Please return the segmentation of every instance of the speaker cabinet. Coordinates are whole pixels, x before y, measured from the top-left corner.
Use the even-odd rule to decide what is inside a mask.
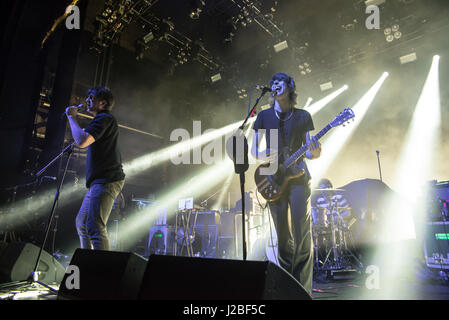
[[[34,269],[40,248],[31,243],[19,242],[15,242],[11,243],[0,243],[0,283],[5,283],[10,282],[28,280]],[[60,283],[65,273],[65,268],[51,255],[47,251],[42,251],[38,268],[38,281],[47,284]]]
[[[302,286],[289,274],[281,268],[270,262],[248,261],[172,256],[152,255],[149,259],[140,290],[139,299],[148,300],[266,300],[280,299],[285,300],[311,300],[310,296]]]
[[[75,274],[66,274],[62,281],[58,295],[58,299],[84,300],[132,300],[137,299],[140,286],[145,271],[147,260],[132,253],[82,249],[77,249],[71,260],[70,266],[76,266],[79,270],[79,289],[72,289],[67,286],[70,281],[69,277]]]

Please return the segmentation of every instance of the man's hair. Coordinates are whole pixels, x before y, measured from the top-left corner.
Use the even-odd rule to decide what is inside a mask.
[[[320,178],[319,185],[319,186],[324,185],[325,185],[329,188],[333,188],[333,186],[330,180],[326,178],[322,178],[321,180]]]
[[[277,81],[283,80],[286,82],[289,92],[289,97],[292,104],[292,105],[296,105],[296,103],[297,95],[295,91],[296,89],[296,85],[294,79],[287,74],[285,73],[277,73],[272,76],[272,77],[270,81],[270,88],[271,88],[275,80],[279,80]],[[274,106],[274,98],[270,96],[269,102],[271,106]]]
[[[115,103],[113,95],[109,88],[105,87],[94,87],[88,90],[88,95],[92,95],[98,100],[105,100],[106,104],[105,109],[111,111]]]

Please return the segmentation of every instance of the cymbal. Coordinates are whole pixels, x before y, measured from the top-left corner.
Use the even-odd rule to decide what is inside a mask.
[[[314,191],[347,191],[344,189],[340,189],[324,188],[318,188],[313,190]]]

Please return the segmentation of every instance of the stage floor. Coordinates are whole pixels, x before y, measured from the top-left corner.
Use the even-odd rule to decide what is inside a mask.
[[[353,279],[314,281],[312,298],[315,300],[449,300],[449,285],[434,281],[434,283],[416,281],[399,283],[393,292],[385,292],[382,288],[370,290],[366,289],[366,277],[359,276]],[[0,300],[57,300],[57,293],[44,288],[37,285],[36,287],[29,287],[4,289],[0,291]]]

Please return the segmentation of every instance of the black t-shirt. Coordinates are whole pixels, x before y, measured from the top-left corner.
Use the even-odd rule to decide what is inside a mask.
[[[94,137],[95,142],[88,147],[86,169],[86,186],[89,188],[92,184],[101,183],[108,183],[123,180],[125,177],[122,167],[121,154],[118,145],[118,141],[119,133],[117,121],[108,111],[102,111],[97,114],[85,130],[88,133]]]
[[[305,136],[308,131],[314,130],[313,122],[310,113],[302,109],[293,108],[291,112],[276,112],[273,106],[271,108],[261,111],[258,115],[253,127],[254,130],[265,129],[265,136],[267,148],[271,148],[270,137],[270,132],[269,130],[278,129],[278,150],[280,151],[288,147],[288,153],[289,155],[298,150],[305,142]],[[310,180],[310,173],[305,165],[306,174],[301,178],[295,180],[296,183],[301,183],[301,184]],[[281,151],[279,161],[284,161]],[[302,160],[302,156],[298,162]]]

